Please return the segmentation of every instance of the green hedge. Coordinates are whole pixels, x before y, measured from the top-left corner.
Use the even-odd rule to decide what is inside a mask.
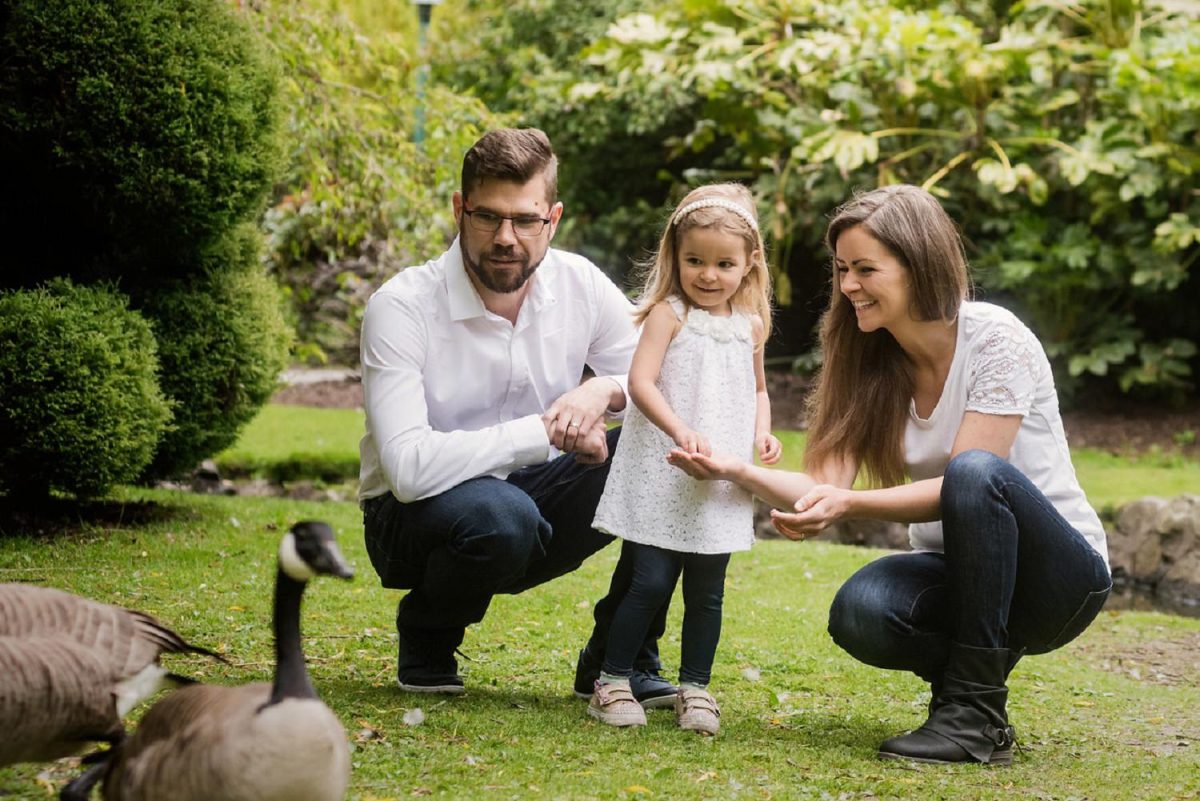
[[[78,280],[119,279],[137,286],[190,269],[197,251],[261,209],[280,166],[275,64],[233,3],[217,0],[0,0],[0,170],[7,188],[0,196],[0,232],[11,267],[0,274],[4,286],[35,286],[50,276],[68,275]]]
[[[102,494],[113,484],[134,480],[150,461],[156,445],[171,416],[170,406],[158,388],[155,342],[149,326],[139,314],[127,308],[124,296],[105,288],[76,286],[62,279],[42,289],[10,291],[0,296],[0,491],[16,502],[43,498],[52,490],[84,497]]]
[[[274,391],[280,373],[286,364],[291,332],[283,318],[279,288],[258,267],[258,233],[248,226],[237,230],[206,256],[206,273],[200,281],[181,282],[163,288],[143,302],[142,311],[150,319],[159,343],[160,383],[166,395],[177,402],[175,428],[164,435],[148,475],[155,476],[175,475],[192,469],[197,462],[226,448]]]

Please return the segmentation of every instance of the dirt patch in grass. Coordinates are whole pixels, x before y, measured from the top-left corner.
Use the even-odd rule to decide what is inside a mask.
[[[1081,643],[1075,647],[1082,660],[1098,668],[1146,683],[1167,686],[1185,686],[1200,687],[1200,630],[1163,638],[1133,642],[1112,639],[1099,644]]]

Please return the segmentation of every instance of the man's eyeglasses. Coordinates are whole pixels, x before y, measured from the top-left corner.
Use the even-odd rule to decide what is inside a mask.
[[[497,232],[505,220],[511,221],[514,232],[517,236],[528,238],[539,236],[551,219],[525,215],[512,217],[500,215],[487,211],[466,209],[465,204],[462,211],[469,218],[472,228],[478,232],[491,234]]]

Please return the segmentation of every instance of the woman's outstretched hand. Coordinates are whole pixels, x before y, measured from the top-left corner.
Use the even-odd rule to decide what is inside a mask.
[[[814,487],[794,504],[795,512],[787,512],[776,509],[771,512],[773,526],[784,536],[793,540],[804,540],[816,535],[845,516],[848,512],[853,491],[826,484],[821,484]]]
[[[702,480],[735,480],[736,471],[741,467],[742,462],[732,457],[717,455],[707,455],[700,453],[687,451],[680,448],[674,448],[667,454],[667,461],[674,466],[682,470],[694,478]]]

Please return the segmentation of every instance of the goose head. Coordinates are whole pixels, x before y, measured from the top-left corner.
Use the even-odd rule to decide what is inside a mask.
[[[282,538],[279,550],[279,563],[283,572],[296,581],[305,582],[319,575],[330,575],[348,580],[354,576],[354,570],[347,562],[338,548],[332,528],[326,523],[318,521],[302,521],[295,524]]]

